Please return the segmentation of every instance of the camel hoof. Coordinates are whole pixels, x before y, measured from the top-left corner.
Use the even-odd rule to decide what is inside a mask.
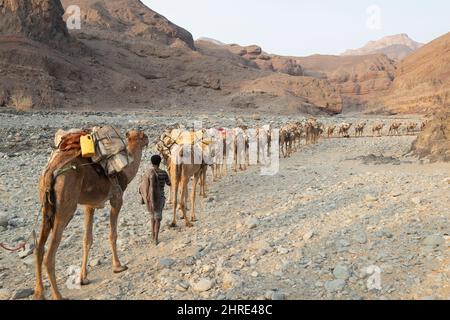
[[[90,280],[86,278],[84,279],[82,279],[80,280],[80,284],[83,286],[89,285],[90,284]]]
[[[118,267],[114,267],[113,269],[113,273],[120,273],[125,271],[129,269],[128,268],[127,266],[120,266]]]
[[[191,222],[197,222],[198,220],[198,219],[194,217],[195,218],[191,218]]]
[[[186,223],[186,227],[191,228],[193,227],[193,224],[191,223]]]
[[[36,300],[46,300],[46,299],[43,293],[36,293],[33,295],[33,299]]]
[[[173,221],[170,225],[171,228],[175,228],[176,227],[176,223],[174,222]]]

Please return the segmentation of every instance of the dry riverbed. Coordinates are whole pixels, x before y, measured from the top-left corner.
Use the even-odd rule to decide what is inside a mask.
[[[274,176],[262,176],[257,166],[244,172],[232,173],[215,184],[208,177],[208,197],[200,199],[197,212],[199,221],[188,230],[180,220],[177,228],[169,228],[170,209],[165,210],[160,245],[156,247],[149,242],[149,216],[140,204],[137,189],[139,179],[149,162],[152,150],[145,152],[140,172],[127,191],[119,225],[119,250],[121,259],[130,269],[116,276],[111,270],[111,258],[108,240],[108,209],[97,210],[94,228],[94,243],[90,257],[90,285],[77,289],[67,287],[68,271],[71,266],[77,267],[81,264],[82,216],[80,207],[67,229],[57,257],[57,276],[64,295],[71,299],[449,299],[450,164],[440,163],[431,164],[406,155],[415,136],[373,138],[323,139],[315,147],[304,147],[290,158],[281,160],[279,173]],[[39,206],[37,199],[37,180],[47,161],[53,135],[57,128],[84,127],[106,123],[114,124],[122,130],[141,126],[154,140],[166,125],[176,122],[187,123],[187,116],[164,117],[135,112],[128,114],[99,113],[79,114],[74,113],[0,114],[0,241],[13,245],[24,239],[32,228]],[[11,253],[0,251],[0,299],[31,298],[34,281],[33,257],[29,248],[25,252]],[[235,126],[237,119],[215,116],[200,117],[206,125]],[[262,121],[281,123],[287,119],[273,117]],[[243,119],[251,124],[255,120]],[[343,119],[331,119],[337,123]]]

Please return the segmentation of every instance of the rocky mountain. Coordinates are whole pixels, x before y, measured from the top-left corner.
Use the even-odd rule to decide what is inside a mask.
[[[0,0],[0,35],[4,36],[7,35],[23,36],[28,38],[34,40],[48,44],[53,45],[59,44],[60,42],[69,38],[69,34],[66,25],[61,18],[64,12],[64,10],[59,0],[33,0],[29,1],[13,0]]]
[[[136,0],[84,0],[62,1],[63,6],[78,5],[81,9],[81,30],[70,30],[70,36],[64,27],[61,8],[57,0],[34,0],[45,8],[60,8],[56,10],[37,10],[34,16],[34,6],[22,5],[19,1],[13,6],[4,7],[6,2],[9,6],[12,1],[2,1],[3,8],[0,12],[0,21],[21,21],[33,15],[34,33],[21,32],[19,22],[16,29],[3,27],[0,42],[0,105],[10,105],[15,96],[32,97],[34,107],[48,108],[52,107],[82,109],[126,109],[141,108],[163,110],[167,109],[204,111],[219,110],[246,112],[264,112],[269,110],[273,113],[317,112],[337,113],[342,110],[342,100],[339,92],[327,80],[308,77],[295,77],[252,66],[251,60],[231,53],[225,58],[196,48],[190,33],[172,23]],[[51,28],[55,34],[49,41],[34,34],[45,34],[48,30],[48,25],[41,27],[42,22],[56,21]],[[61,45],[62,49],[55,49],[50,42],[60,45],[71,40],[72,46]],[[63,26],[60,33],[55,26]]]
[[[201,49],[206,54],[223,57],[227,56],[231,58],[230,53],[234,55],[233,59],[236,59],[236,56],[244,59],[246,65],[254,67],[263,70],[283,73],[294,76],[303,76],[303,72],[302,68],[293,58],[265,53],[259,45],[241,46],[237,44],[222,44],[216,40],[212,41],[207,39],[198,39],[196,43],[197,48]]]
[[[168,45],[175,45],[186,44],[190,49],[195,49],[192,35],[186,30],[174,24],[159,14],[150,9],[138,0],[60,0],[65,8],[71,5],[76,5],[80,7],[82,16],[82,24],[81,33],[85,29],[89,29],[89,34],[97,36],[104,39],[107,38],[114,40],[123,39],[129,37],[140,39],[156,40]]]
[[[369,41],[366,45],[359,49],[349,50],[346,51],[341,55],[346,56],[370,55],[373,54],[383,54],[387,55],[391,59],[401,60],[422,46],[423,44],[417,42],[413,40],[406,34],[399,34],[397,35],[387,36],[381,39],[374,41]]]
[[[397,63],[383,54],[356,56],[346,56],[314,55],[306,57],[298,57],[280,56],[264,52],[261,47],[256,45],[242,46],[235,44],[219,44],[206,40],[197,40],[195,44],[198,50],[204,54],[231,60],[238,64],[259,69],[297,76],[305,76],[329,81],[342,96],[344,109],[363,109],[368,101],[384,93],[389,90],[395,75]]]
[[[391,112],[400,113],[405,113],[422,112],[429,113],[442,107],[450,108],[450,33],[448,33],[425,45],[409,56],[401,62],[395,75],[395,79],[388,95],[382,99],[382,105]]]

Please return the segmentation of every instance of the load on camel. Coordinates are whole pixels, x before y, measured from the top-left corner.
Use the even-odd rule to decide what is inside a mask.
[[[93,242],[92,228],[95,209],[104,208],[107,202],[111,203],[110,218],[110,233],[109,237],[112,253],[112,269],[114,273],[124,272],[128,268],[121,264],[117,252],[116,242],[117,238],[117,225],[118,217],[123,201],[123,195],[127,187],[138,171],[144,147],[148,146],[149,138],[141,131],[128,131],[126,144],[112,126],[87,130],[80,130],[67,133],[59,132],[56,138],[57,148],[52,154],[48,163],[40,178],[39,189],[39,194],[42,207],[42,226],[35,250],[36,270],[35,299],[44,299],[44,288],[42,278],[42,265],[43,259],[50,281],[52,297],[56,299],[63,299],[58,289],[55,272],[55,264],[56,254],[65,229],[73,217],[78,205],[84,205],[84,225],[83,254],[80,281],[82,285],[89,284],[87,266],[89,251]],[[52,237],[44,260],[45,245],[51,232]]]

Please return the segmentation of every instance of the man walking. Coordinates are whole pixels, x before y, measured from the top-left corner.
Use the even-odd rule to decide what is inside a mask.
[[[167,172],[159,168],[161,162],[161,158],[158,154],[151,157],[152,167],[148,169],[142,178],[139,190],[142,200],[142,204],[146,204],[148,210],[151,215],[152,237],[155,244],[158,245],[158,238],[162,217],[162,213],[165,203],[165,198],[164,189],[165,185],[171,185]]]

